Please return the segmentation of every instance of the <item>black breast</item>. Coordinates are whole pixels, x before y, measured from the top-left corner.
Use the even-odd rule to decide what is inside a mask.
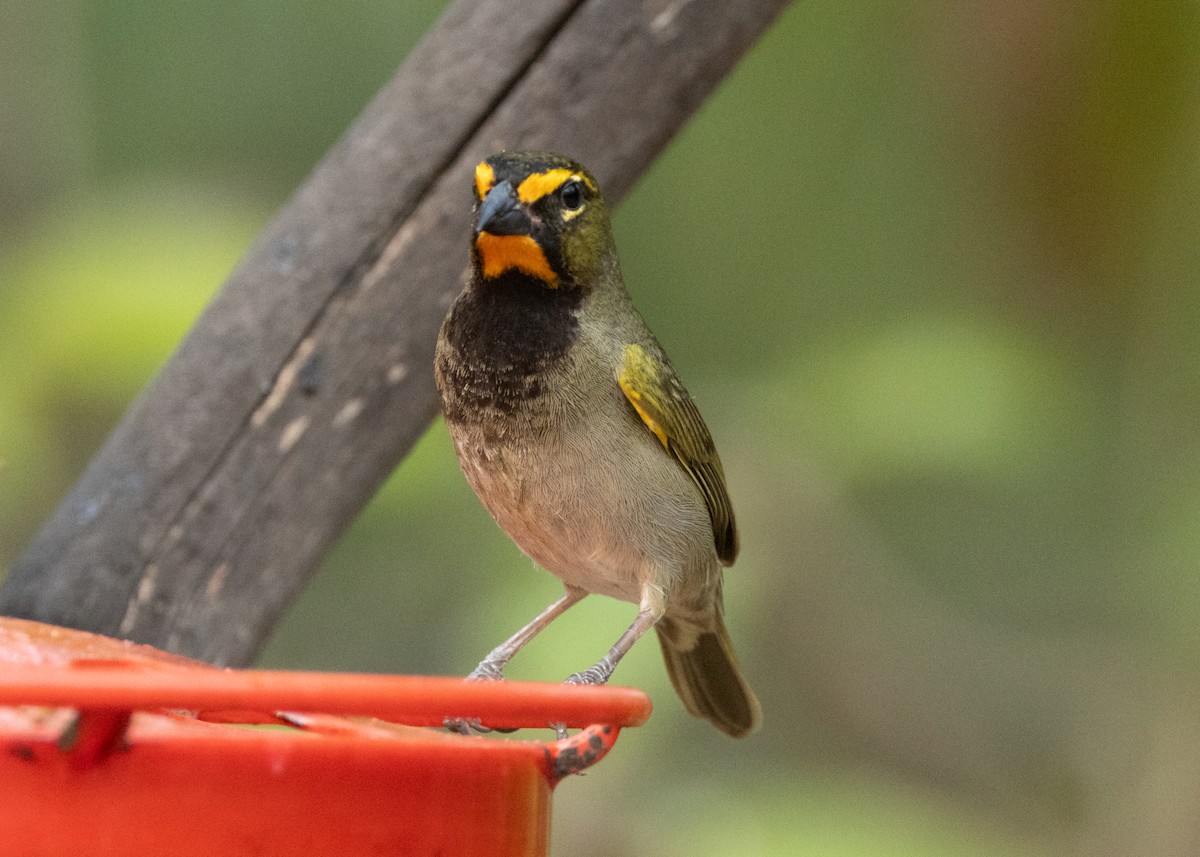
[[[436,357],[444,414],[450,421],[476,421],[496,413],[511,414],[542,395],[546,372],[563,358],[578,336],[577,313],[583,296],[576,287],[548,288],[542,281],[514,272],[492,280],[473,283],[454,303],[443,329],[444,342]]]

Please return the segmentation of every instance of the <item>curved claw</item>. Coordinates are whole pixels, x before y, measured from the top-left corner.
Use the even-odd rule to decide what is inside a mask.
[[[492,731],[489,727],[484,726],[478,718],[472,718],[468,719],[460,718],[445,718],[442,725],[450,732],[461,735],[468,736],[474,733],[485,734]]]
[[[567,685],[586,686],[600,686],[606,684],[613,669],[603,660],[580,672],[575,673],[568,677],[563,683]],[[570,735],[564,723],[551,723],[550,727],[555,730],[558,742],[567,741]]]
[[[443,726],[452,733],[468,736],[474,734],[486,734],[494,731],[506,734],[518,731],[514,728],[495,728],[484,726],[479,718],[446,718],[443,722]],[[463,681],[469,682],[482,681],[492,681],[499,682],[504,680],[502,669],[486,660],[478,665]]]

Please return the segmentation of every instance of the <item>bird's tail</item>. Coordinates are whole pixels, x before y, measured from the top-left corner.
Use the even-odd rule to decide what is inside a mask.
[[[719,595],[714,610],[700,621],[692,617],[665,615],[655,626],[671,682],[688,711],[695,716],[708,720],[731,737],[743,737],[760,727],[762,714],[759,701],[740,671],[729,635],[723,620]]]

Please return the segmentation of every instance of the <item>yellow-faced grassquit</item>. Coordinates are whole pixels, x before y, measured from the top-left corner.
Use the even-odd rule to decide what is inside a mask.
[[[437,345],[435,371],[444,415],[464,474],[484,505],[521,550],[564,582],[565,594],[487,656],[470,677],[496,680],[511,657],[546,625],[590,592],[638,604],[638,616],[601,660],[566,680],[572,683],[603,684],[632,644],[650,628],[656,629],[671,681],[688,711],[733,736],[745,736],[761,723],[760,703],[740,672],[723,619],[722,568],[735,561],[739,541],[721,464],[702,417],[662,349],[631,302],[623,282],[606,205],[594,177],[575,161],[549,153],[503,152],[480,163],[475,171],[470,280],[444,320]]]

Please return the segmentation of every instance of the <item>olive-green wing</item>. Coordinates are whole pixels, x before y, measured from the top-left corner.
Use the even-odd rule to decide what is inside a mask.
[[[711,519],[717,553],[725,565],[733,563],[738,551],[736,526],[721,464],[710,434],[696,406],[672,369],[640,346],[632,343],[626,347],[618,382],[625,396],[648,429],[661,441],[666,451],[676,459],[701,490]]]

